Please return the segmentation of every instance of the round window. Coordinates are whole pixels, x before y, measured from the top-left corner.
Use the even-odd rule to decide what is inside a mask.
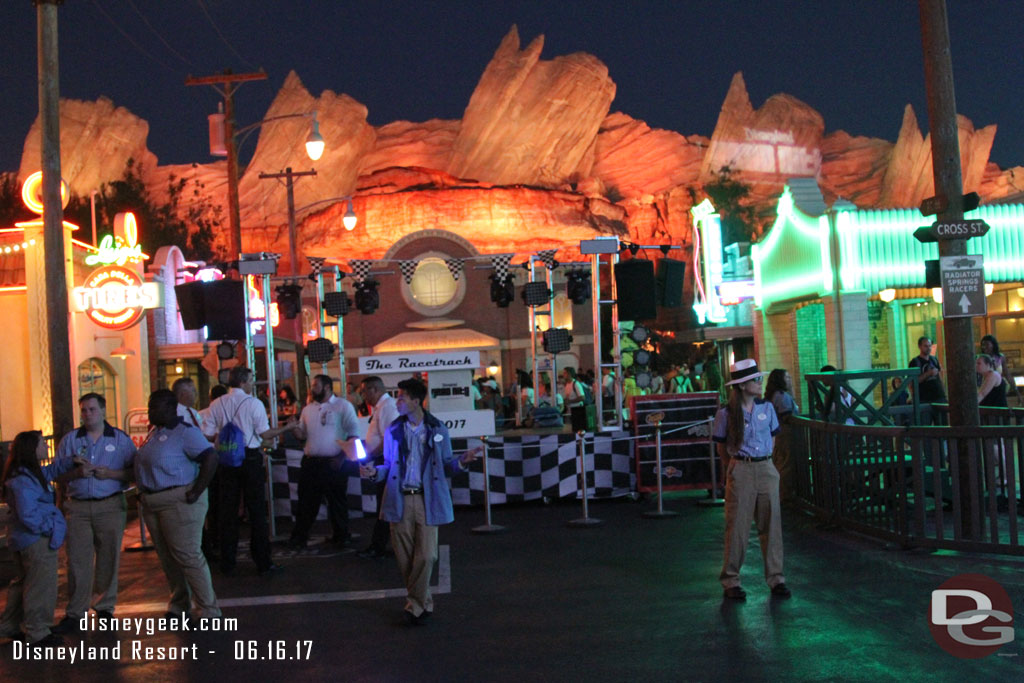
[[[413,298],[422,305],[432,307],[444,306],[454,297],[457,291],[457,283],[442,259],[431,257],[422,260],[417,266],[410,284],[410,291]]]
[[[407,304],[414,310],[423,315],[436,316],[445,314],[456,308],[461,302],[465,294],[465,276],[456,281],[445,262],[446,255],[435,252],[420,257],[409,285],[402,283],[402,294]]]

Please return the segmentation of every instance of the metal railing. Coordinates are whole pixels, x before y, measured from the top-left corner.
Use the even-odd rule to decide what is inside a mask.
[[[798,500],[835,524],[908,547],[928,547],[1024,555],[1021,474],[1024,470],[1024,408],[983,408],[981,427],[851,425],[794,417],[790,423]],[[921,406],[923,412],[931,411],[941,422],[946,406]]]

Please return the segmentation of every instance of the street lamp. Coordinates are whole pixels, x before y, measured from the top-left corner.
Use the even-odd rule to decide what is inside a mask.
[[[311,132],[305,143],[307,154],[311,160],[316,161],[321,157],[325,147],[325,142],[319,131],[318,122],[315,109],[312,114]]]

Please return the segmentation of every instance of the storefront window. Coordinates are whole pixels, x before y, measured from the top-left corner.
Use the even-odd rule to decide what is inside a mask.
[[[120,415],[117,402],[116,375],[110,365],[98,358],[91,358],[78,365],[78,372],[79,397],[89,393],[95,393],[103,396],[106,402],[107,421],[116,426],[120,424]]]

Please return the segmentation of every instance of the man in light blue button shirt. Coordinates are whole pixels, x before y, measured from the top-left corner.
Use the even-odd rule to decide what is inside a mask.
[[[63,507],[67,516],[68,600],[65,617],[53,630],[57,634],[78,633],[80,621],[91,605],[99,618],[111,618],[117,600],[119,559],[126,518],[125,482],[129,479],[136,448],[129,436],[106,422],[106,402],[104,396],[90,392],[79,399],[82,427],[67,434],[57,448],[57,460],[70,468],[70,462],[76,457],[88,462],[60,476],[57,481],[65,485],[68,499]],[[92,603],[94,590],[97,596]]]

